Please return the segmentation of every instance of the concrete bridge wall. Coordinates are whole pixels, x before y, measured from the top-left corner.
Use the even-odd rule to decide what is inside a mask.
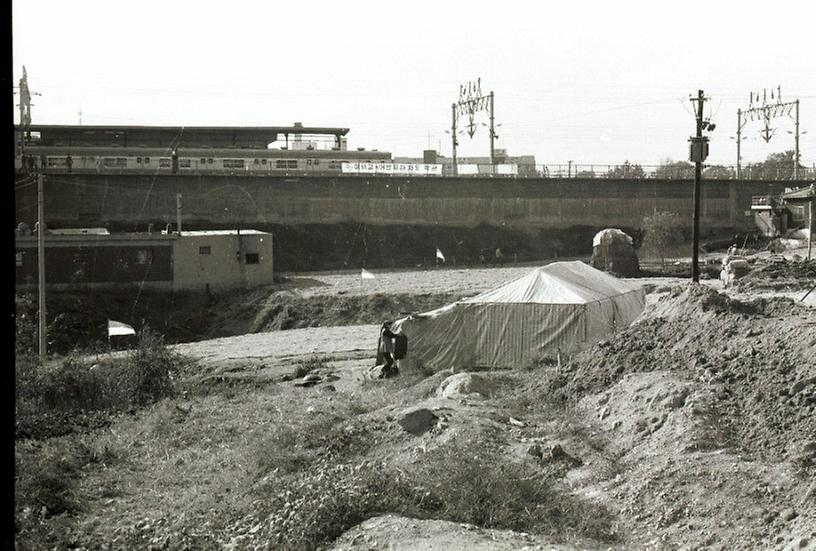
[[[86,175],[59,174],[46,176],[46,219],[51,227],[80,227],[106,225],[112,229],[143,229],[152,222],[156,231],[176,222],[176,193],[182,193],[184,229],[250,227],[261,229],[281,225],[326,224],[354,222],[372,225],[440,225],[465,228],[483,223],[523,230],[585,226],[638,226],[643,216],[657,210],[673,211],[691,220],[693,182],[686,180],[536,179],[356,177],[317,178],[313,177],[269,177]],[[702,231],[729,228],[740,229],[753,227],[752,218],[744,214],[750,208],[752,195],[782,192],[787,187],[806,184],[791,182],[704,180],[702,187]],[[17,220],[33,225],[36,218],[36,186],[27,186],[15,195]]]

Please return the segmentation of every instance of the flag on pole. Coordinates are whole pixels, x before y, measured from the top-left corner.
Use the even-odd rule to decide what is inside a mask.
[[[436,258],[440,259],[444,262],[446,261],[444,256],[440,249],[437,246],[436,253]]]
[[[108,337],[114,336],[129,335],[135,335],[136,333],[132,326],[116,321],[108,320]]]
[[[361,269],[361,279],[375,279],[375,275],[370,272],[364,269]]]

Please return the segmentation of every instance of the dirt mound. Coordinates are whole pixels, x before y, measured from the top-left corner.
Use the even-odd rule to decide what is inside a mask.
[[[458,299],[459,295],[449,294],[434,294],[414,295],[406,294],[390,295],[380,294],[356,296],[337,296],[301,297],[291,292],[285,291],[271,294],[257,311],[249,329],[251,333],[308,327],[356,325],[377,323],[389,318],[393,319],[402,313],[419,312],[433,309]]]
[[[774,289],[807,290],[816,285],[816,260],[789,261],[782,257],[773,257],[766,261],[757,262],[749,273],[737,281],[737,289],[743,292],[755,289]]]
[[[731,440],[723,444],[735,445],[746,451],[776,456],[789,455],[796,446],[816,435],[816,325],[816,312],[796,305],[788,299],[769,299],[742,302],[698,284],[676,289],[654,306],[643,319],[611,339],[600,343],[572,359],[567,366],[569,373],[553,384],[565,398],[576,398],[610,388],[628,374],[665,370],[682,380],[698,382],[712,394],[713,414]]]

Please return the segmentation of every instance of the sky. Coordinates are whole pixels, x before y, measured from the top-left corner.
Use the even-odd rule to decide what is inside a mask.
[[[737,110],[749,108],[749,92],[781,87],[783,101],[800,100],[800,155],[805,166],[816,164],[816,60],[812,29],[816,7],[790,0],[681,2],[639,1],[502,2],[362,1],[257,2],[242,0],[223,2],[75,0],[15,0],[12,10],[14,80],[16,85],[25,64],[33,96],[32,123],[41,124],[285,126],[299,121],[305,125],[349,127],[349,147],[374,148],[401,156],[419,156],[429,147],[450,156],[451,104],[458,99],[460,85],[480,77],[482,92],[494,91],[497,146],[512,155],[533,154],[539,164],[619,164],[625,160],[645,165],[688,158],[688,137],[696,130],[690,97],[700,89],[706,93],[705,115],[717,125],[711,136],[709,164],[736,164]],[[742,164],[764,160],[771,153],[793,149],[793,118],[773,119],[774,137],[766,144],[760,137],[761,121],[748,122],[743,131]],[[489,130],[481,125],[473,138],[459,136],[459,156],[489,155]],[[488,123],[487,114],[479,113],[476,122]]]

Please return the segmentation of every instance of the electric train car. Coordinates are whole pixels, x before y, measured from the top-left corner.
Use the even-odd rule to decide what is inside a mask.
[[[262,149],[235,149],[189,148],[177,149],[175,159],[172,151],[165,148],[133,148],[111,147],[107,148],[44,146],[33,145],[26,148],[26,156],[38,166],[44,156],[47,171],[53,173],[98,174],[162,174],[173,173],[235,175],[286,175],[319,174],[327,175],[342,174],[342,162],[371,163],[391,163],[390,152],[368,151]],[[22,167],[23,159],[18,155],[16,165]]]

